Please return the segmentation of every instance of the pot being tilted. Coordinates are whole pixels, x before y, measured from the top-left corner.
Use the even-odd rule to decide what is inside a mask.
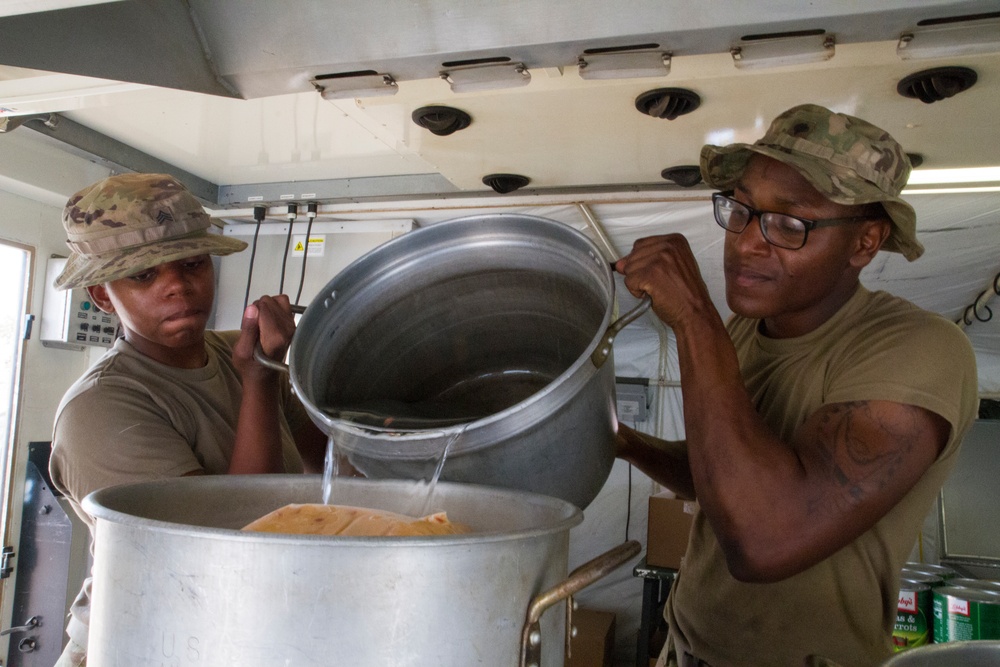
[[[188,477],[114,487],[95,492],[84,500],[84,508],[96,521],[94,580],[87,663],[105,667],[270,666],[343,665],[351,667],[429,665],[447,667],[536,665],[562,667],[567,597],[639,553],[639,544],[628,542],[566,576],[570,528],[582,520],[580,509],[564,501],[523,492],[443,482],[435,488],[433,509],[446,511],[451,520],[473,527],[474,533],[439,537],[341,537],[241,532],[238,528],[284,504],[317,502],[321,493],[320,476],[264,475]],[[417,515],[427,497],[412,482],[337,479],[331,502]]]
[[[539,217],[507,214],[460,218],[412,231],[369,252],[334,277],[305,309],[290,348],[288,369],[293,387],[314,420],[361,471],[372,478],[430,479],[446,444],[451,443],[440,479],[519,489],[563,498],[583,508],[596,496],[606,480],[614,460],[615,403],[614,364],[609,357],[614,334],[648,307],[648,300],[613,325],[614,283],[610,266],[592,240],[567,225]]]

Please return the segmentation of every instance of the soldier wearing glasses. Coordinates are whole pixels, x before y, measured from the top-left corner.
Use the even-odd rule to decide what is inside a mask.
[[[725,231],[724,262],[727,303],[735,315],[725,324],[713,304],[686,239],[676,234],[640,239],[616,267],[632,294],[650,294],[655,312],[676,334],[684,409],[685,442],[665,442],[620,426],[617,454],[683,497],[699,500],[686,558],[664,612],[671,630],[659,664],[724,666],[830,664],[861,667],[880,664],[891,655],[891,635],[897,609],[899,574],[977,410],[977,376],[971,344],[954,324],[887,293],[866,290],[858,274],[884,249],[913,260],[922,255],[913,208],[899,197],[911,167],[900,145],[882,130],[860,119],[806,104],[782,113],[757,143],[703,147],[700,166],[706,183],[723,191],[713,196],[714,219]]]

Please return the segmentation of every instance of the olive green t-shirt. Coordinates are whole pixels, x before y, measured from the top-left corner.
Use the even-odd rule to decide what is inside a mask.
[[[94,531],[93,521],[79,505],[88,493],[108,486],[182,476],[200,470],[207,474],[226,474],[231,459],[242,397],[242,382],[231,357],[239,331],[209,332],[204,335],[208,362],[200,369],[184,369],[167,366],[141,354],[122,338],[68,389],[57,409],[49,468],[54,486],[67,496],[73,509]],[[292,391],[286,377],[280,395],[282,452],[286,473],[303,472],[303,465],[292,434],[310,418]],[[89,577],[72,608],[68,633],[80,646],[86,646],[91,581]]]
[[[891,295],[861,288],[829,321],[810,333],[794,339],[770,339],[759,333],[760,321],[734,317],[727,325],[739,358],[742,376],[758,412],[778,436],[787,442],[809,416],[825,404],[869,400],[886,400],[918,406],[942,416],[952,426],[950,438],[939,457],[911,490],[873,528],[825,560],[785,580],[766,584],[738,582],[729,574],[722,550],[705,516],[697,513],[681,573],[667,605],[667,620],[696,656],[714,666],[801,665],[806,655],[820,655],[847,667],[866,667],[879,664],[891,654],[891,634],[897,613],[899,570],[910,553],[923,521],[957,456],[961,439],[977,415],[978,387],[974,354],[967,338],[955,324]]]

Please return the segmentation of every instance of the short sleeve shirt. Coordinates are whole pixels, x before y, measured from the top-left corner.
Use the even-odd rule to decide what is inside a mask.
[[[778,436],[787,442],[809,416],[824,405],[839,402],[880,400],[911,404],[941,415],[951,426],[951,435],[941,454],[915,486],[873,528],[829,558],[785,580],[769,584],[739,582],[730,575],[720,546],[703,514],[696,516],[680,577],[668,603],[667,618],[694,654],[716,667],[731,665],[800,665],[806,656],[816,654],[852,667],[878,665],[891,654],[890,638],[897,608],[899,570],[913,547],[918,531],[957,456],[960,442],[976,415],[978,400],[975,360],[970,343],[958,326],[892,295],[860,289],[830,320],[803,337],[776,340],[760,334],[760,321],[734,317],[728,327],[738,355],[743,379],[758,413]]]

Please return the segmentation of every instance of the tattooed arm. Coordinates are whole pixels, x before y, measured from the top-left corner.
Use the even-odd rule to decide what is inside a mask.
[[[802,571],[835,553],[873,526],[911,489],[941,453],[950,433],[950,426],[942,417],[921,408],[889,401],[873,401],[827,404],[808,417],[788,442],[782,441],[757,413],[742,382],[735,350],[720,319],[698,318],[675,328],[681,371],[688,457],[694,489],[701,507],[726,555],[728,568],[736,579],[753,582],[779,581]]]
[[[734,577],[747,581],[775,581],[791,576],[823,560],[873,527],[912,487],[937,458],[951,430],[945,419],[920,407],[884,401],[830,404],[815,412],[797,432],[784,457],[774,449],[774,442],[756,440],[751,446],[762,454],[770,449],[773,458],[753,455],[738,459],[743,473],[727,481],[716,475],[716,483],[698,495],[720,542]],[[707,468],[718,470],[718,462],[710,454],[702,459]],[[733,461],[726,468],[736,469]]]
[[[914,406],[885,401],[825,405],[809,417],[788,442],[782,441],[758,414],[744,386],[734,345],[709,295],[686,239],[675,234],[638,240],[632,253],[616,264],[632,294],[650,294],[654,311],[676,334],[686,437],[686,458],[651,450],[647,439],[633,438],[618,452],[656,480],[694,493],[724,552],[730,572],[739,580],[758,582],[777,581],[801,572],[841,549],[876,524],[918,481],[944,448],[951,428],[942,417]],[[842,304],[856,287],[856,276],[848,276],[839,298]],[[764,255],[762,238],[750,249]]]

